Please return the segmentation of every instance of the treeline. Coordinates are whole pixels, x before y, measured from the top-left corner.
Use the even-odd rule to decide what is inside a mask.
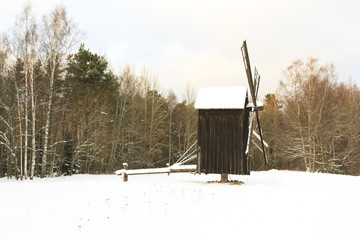
[[[265,109],[262,113],[261,118],[265,139],[271,146],[269,150],[270,162],[269,168],[301,170],[313,172],[321,172],[360,175],[360,91],[358,87],[350,82],[346,84],[337,82],[337,76],[332,65],[320,65],[317,59],[310,58],[305,62],[300,60],[296,61],[286,69],[277,94],[268,94],[265,99]],[[253,149],[253,169],[259,169],[263,168],[261,156],[257,150]]]
[[[0,177],[27,178],[66,175],[77,173],[112,173],[116,170],[122,168],[122,163],[127,162],[132,168],[163,167],[177,159],[196,139],[196,112],[194,108],[194,97],[189,86],[184,101],[179,103],[172,91],[165,95],[160,92],[156,84],[156,76],[145,68],[138,74],[131,66],[126,66],[119,75],[115,75],[108,66],[108,62],[104,57],[92,52],[82,44],[76,53],[71,51],[79,42],[80,34],[66,13],[66,8],[56,7],[52,12],[45,16],[40,24],[36,22],[31,10],[31,6],[27,5],[16,21],[14,28],[6,34],[2,35],[0,43]]]
[[[194,97],[189,86],[184,101],[179,102],[172,91],[165,95],[161,93],[156,84],[156,76],[144,67],[139,73],[129,66],[124,67],[120,74],[116,75],[109,69],[107,60],[102,56],[92,52],[83,44],[79,45],[81,35],[67,15],[65,7],[57,7],[42,19],[42,23],[37,23],[31,12],[31,8],[28,4],[17,19],[13,29],[0,37],[0,177],[26,178],[67,175],[78,173],[111,173],[120,168],[125,161],[132,168],[163,167],[179,158],[197,139],[197,114],[194,108]],[[277,93],[267,95],[264,101],[265,110],[260,114],[265,139],[270,145],[268,152],[270,168],[360,175],[360,90],[355,84],[338,83],[333,65],[320,65],[316,59],[309,58],[307,62],[296,61],[284,71],[284,75]],[[262,154],[253,143],[251,150],[251,170],[264,169]],[[78,49],[73,51],[75,45]]]

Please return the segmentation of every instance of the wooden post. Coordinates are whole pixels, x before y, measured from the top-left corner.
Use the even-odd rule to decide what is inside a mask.
[[[128,176],[125,170],[122,174],[122,176],[123,182],[127,182],[128,180]],[[127,163],[123,163],[123,169],[126,170],[128,169],[128,164]]]
[[[170,167],[170,163],[167,163],[166,166],[169,167]],[[170,171],[168,174],[169,177],[170,173]]]
[[[228,174],[226,173],[221,173],[221,181],[219,182],[223,183],[227,183],[228,181]]]

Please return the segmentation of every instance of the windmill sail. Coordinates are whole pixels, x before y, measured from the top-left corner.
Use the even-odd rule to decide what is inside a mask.
[[[259,75],[257,70],[255,69],[254,77],[254,81],[251,73],[251,69],[249,57],[246,41],[244,41],[241,49],[245,68],[248,80],[251,98],[253,103],[253,106],[250,115],[250,122],[249,133],[246,151],[247,157],[248,161],[249,160],[250,152],[250,147],[253,128],[253,122],[254,114],[256,118],[260,136],[262,149],[264,158],[265,164],[268,164],[268,161],[265,149],[262,130],[261,129],[259,116],[257,111],[256,110],[257,105],[256,100],[258,92],[260,80],[260,75]]]

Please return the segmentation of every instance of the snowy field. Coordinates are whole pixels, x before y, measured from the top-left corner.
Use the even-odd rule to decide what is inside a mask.
[[[243,185],[208,183],[208,181],[219,180],[220,175],[194,175],[189,173],[129,176],[129,182],[122,182],[121,177],[113,175],[81,175],[49,179],[36,179],[32,181],[21,181],[0,179],[0,239],[181,239],[343,239],[360,239],[360,177],[281,171],[254,172],[249,176],[231,176],[231,179],[243,181]]]

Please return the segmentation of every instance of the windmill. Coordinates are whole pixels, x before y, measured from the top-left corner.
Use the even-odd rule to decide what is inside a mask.
[[[265,149],[265,143],[263,138],[263,134],[261,129],[259,115],[257,109],[256,111],[257,105],[257,101],[256,103],[258,93],[260,80],[260,76],[258,73],[257,69],[255,67],[254,74],[254,79],[252,76],[250,63],[249,56],[247,48],[246,40],[244,40],[242,48],[241,46],[242,55],[247,76],[249,87],[252,103],[250,115],[250,120],[249,131],[246,149],[245,153],[247,158],[247,162],[249,162],[250,158],[250,148],[252,137],[253,132],[256,134],[253,130],[254,124],[254,116],[255,116],[257,123],[259,132],[259,136],[261,144],[261,149],[263,153],[264,160],[266,165],[268,164],[268,161]]]
[[[250,174],[250,147],[253,133],[261,142],[261,148],[266,165],[268,163],[265,148],[266,143],[264,142],[259,119],[258,111],[263,109],[262,104],[256,102],[259,88],[260,76],[255,68],[254,79],[252,77],[250,62],[245,40],[241,49],[249,85],[249,88],[242,86],[200,88],[197,98],[195,102],[195,108],[198,113],[198,136],[197,140],[180,158],[176,163],[165,168],[126,170],[127,166],[115,173],[123,175],[123,180],[127,182],[127,175],[148,174],[183,172],[212,173],[221,174],[221,182],[228,182],[228,174],[246,175]],[[260,135],[253,130],[254,126],[254,118],[256,118]],[[184,164],[197,159],[196,165],[184,165]],[[251,99],[252,103],[249,103],[248,90],[250,91]]]

